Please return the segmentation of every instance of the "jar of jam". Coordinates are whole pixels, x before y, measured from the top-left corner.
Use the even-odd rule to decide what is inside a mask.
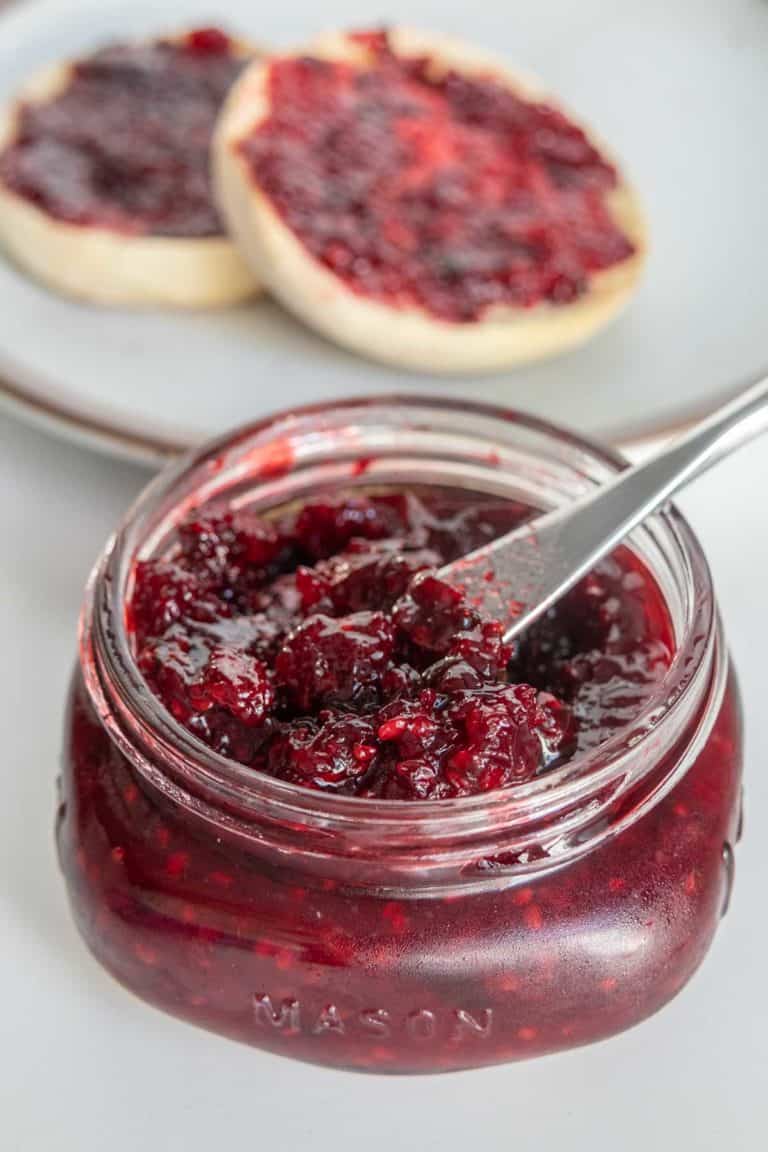
[[[740,707],[706,564],[691,530],[673,507],[650,520],[511,650],[504,648],[499,627],[455,600],[430,570],[532,514],[574,499],[613,474],[622,462],[605,451],[520,413],[442,400],[400,397],[342,402],[275,416],[207,447],[151,483],[108,546],[89,583],[81,624],[79,661],[68,706],[57,832],[60,857],[78,927],[95,956],[120,982],[151,1003],[196,1024],[275,1052],[326,1065],[385,1072],[441,1071],[529,1057],[604,1038],[642,1020],[674,996],[701,963],[728,902],[739,818],[742,747]]]

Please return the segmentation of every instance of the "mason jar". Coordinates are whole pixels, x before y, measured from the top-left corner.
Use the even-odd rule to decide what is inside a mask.
[[[627,543],[663,593],[674,633],[673,661],[638,715],[601,744],[526,783],[459,799],[412,802],[328,794],[269,777],[215,753],[177,722],[149,690],[134,661],[126,604],[135,564],[166,549],[179,520],[212,501],[268,512],[332,487],[434,485],[505,497],[543,510],[567,503],[613,475],[623,462],[605,450],[516,412],[442,400],[394,397],[313,406],[265,420],[217,441],[167,471],[148,487],[107,546],[88,584],[80,627],[79,657],[67,709],[57,833],[60,858],[76,923],[93,954],[120,982],[148,1002],[185,1020],[264,1049],[325,1065],[384,1072],[434,1072],[513,1060],[581,1045],[617,1033],[653,1013],[678,992],[702,961],[728,902],[739,819],[742,742],[739,697],[705,559],[688,525],[673,507],[651,518]]]

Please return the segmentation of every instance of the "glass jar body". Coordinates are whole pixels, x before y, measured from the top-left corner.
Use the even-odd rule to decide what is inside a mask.
[[[304,869],[300,860],[281,868],[200,829],[145,787],[96,717],[78,675],[70,699],[59,836],[60,855],[78,925],[95,956],[128,988],[162,1009],[250,1044],[317,1063],[387,1072],[426,1072],[478,1066],[559,1050],[603,1038],[631,1026],[657,1010],[684,985],[706,953],[728,898],[740,800],[741,732],[738,693],[732,675],[708,740],[696,761],[671,792],[632,826],[582,858],[524,883],[427,896],[359,891]]]

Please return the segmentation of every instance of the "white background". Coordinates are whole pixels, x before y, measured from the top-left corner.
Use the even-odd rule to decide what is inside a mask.
[[[766,615],[768,454],[758,443],[697,484],[682,502],[708,550],[744,692],[748,737],[746,835],[737,852],[737,879],[732,907],[708,960],[688,988],[657,1017],[621,1037],[588,1049],[535,1062],[440,1078],[386,1079],[325,1071],[270,1057],[185,1026],[141,1004],[113,983],[88,956],[71,923],[53,849],[52,827],[63,696],[74,655],[76,619],[85,577],[103,542],[147,477],[131,467],[89,455],[4,419],[0,421],[0,1077],[0,1152],[202,1152],[255,1149],[271,1152],[380,1152],[396,1150],[506,1152],[763,1152],[768,1146],[768,776],[768,621]],[[718,295],[729,287],[662,279],[669,333],[685,323],[688,337],[674,346],[692,350],[670,365],[660,345],[655,361],[673,387],[676,371],[685,366],[725,382],[751,340],[768,299],[755,284],[743,331],[719,329]],[[504,6],[445,2],[445,27],[460,32],[482,10],[486,43],[504,23]],[[712,21],[717,3],[667,2],[677,36],[685,8],[695,43],[696,20]],[[720,0],[732,36],[742,35],[761,0]],[[569,41],[564,34],[562,56],[549,62],[543,38],[536,69],[568,79]],[[680,140],[680,167],[667,175],[677,212],[684,212],[685,140]],[[739,116],[753,115],[754,150],[766,148],[766,107],[742,107]],[[631,58],[626,71],[633,85],[654,84],[654,61]],[[524,26],[524,0],[504,0],[519,28]],[[622,4],[590,0],[590,12],[613,15]],[[291,5],[277,3],[272,14],[288,31]],[[610,85],[622,82],[616,59],[604,61]],[[294,6],[297,36],[311,6]],[[573,0],[573,32],[582,29],[580,0]],[[655,316],[654,339],[664,340],[664,317]],[[645,0],[632,0],[623,10],[637,14],[646,8]],[[325,21],[319,5],[310,22],[318,28]],[[732,221],[712,219],[712,230],[728,229]],[[61,333],[43,331],[38,338],[55,342]]]

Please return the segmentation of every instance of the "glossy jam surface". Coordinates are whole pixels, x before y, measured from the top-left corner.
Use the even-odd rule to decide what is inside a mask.
[[[446,489],[322,496],[267,519],[247,510],[206,509],[185,520],[163,556],[138,565],[128,616],[140,670],[172,715],[213,749],[256,770],[309,788],[366,797],[418,800],[462,797],[524,782],[605,740],[636,717],[669,666],[673,649],[671,626],[661,592],[640,563],[625,548],[603,563],[515,651],[502,642],[502,623],[486,617],[433,571],[523,521],[530,513],[519,504]]]
[[[591,276],[630,257],[634,248],[612,217],[607,199],[617,184],[617,173],[581,130],[554,107],[520,97],[491,77],[435,70],[431,59],[395,56],[384,32],[357,36],[357,49],[368,54],[365,67],[311,57],[279,58],[269,67],[270,114],[240,146],[261,188],[310,254],[356,292],[398,307],[416,307],[451,323],[477,321],[493,306],[567,305],[585,293]]]
[[[0,179],[14,192],[41,207],[54,218],[75,225],[104,227],[118,232],[176,237],[217,236],[224,231],[210,192],[209,147],[215,121],[227,91],[245,63],[228,36],[216,28],[198,28],[179,40],[113,45],[77,62],[67,86],[49,102],[22,104],[15,139],[0,157]]]

